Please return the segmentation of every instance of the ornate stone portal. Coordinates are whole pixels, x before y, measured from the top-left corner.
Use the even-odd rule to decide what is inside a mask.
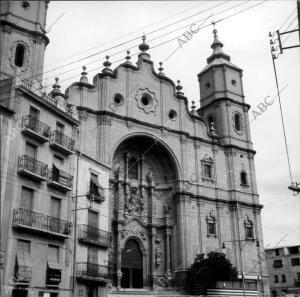
[[[129,139],[120,145],[115,153],[113,161],[113,168],[110,180],[110,195],[113,241],[113,245],[110,251],[110,261],[112,265],[113,279],[113,286],[118,289],[123,288],[141,288],[140,283],[134,281],[138,273],[136,264],[138,251],[134,257],[127,246],[129,241],[135,243],[142,255],[143,266],[142,271],[143,276],[142,287],[152,289],[153,283],[170,271],[170,262],[172,250],[171,245],[175,220],[173,210],[176,178],[173,173],[177,171],[167,152],[160,144],[156,144],[149,150],[153,143],[152,139],[144,137],[137,137],[140,139]]]

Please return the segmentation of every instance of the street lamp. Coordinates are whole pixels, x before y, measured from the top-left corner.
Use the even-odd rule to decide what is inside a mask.
[[[241,268],[242,279],[243,291],[243,296],[246,297],[245,290],[245,281],[243,269],[242,254],[242,250],[246,245],[249,241],[256,241],[256,247],[260,247],[259,241],[258,240],[253,238],[254,239],[246,239],[242,240],[240,239],[236,240],[224,241],[222,245],[222,248],[223,250],[226,249],[225,242],[239,242],[239,252]],[[241,245],[241,242],[245,242],[245,244],[243,245]]]

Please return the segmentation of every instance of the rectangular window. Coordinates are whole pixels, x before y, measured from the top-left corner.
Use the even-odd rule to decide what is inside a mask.
[[[272,290],[272,297],[277,297],[277,291],[276,290]]]
[[[29,255],[30,253],[30,241],[29,241],[18,239],[17,242],[17,250],[18,254],[23,254],[25,253]]]
[[[90,210],[88,210],[88,225],[94,227],[98,228],[96,227],[98,227],[98,213]]]
[[[32,106],[30,106],[29,115],[32,116],[30,117],[35,119],[38,120],[39,118],[39,114],[40,114],[39,110]]]
[[[212,174],[211,165],[209,164],[204,164],[204,177],[210,179],[212,178]]]
[[[296,266],[300,265],[300,258],[292,258],[291,260],[291,264],[292,266]]]
[[[282,260],[274,260],[273,262],[273,266],[274,268],[278,268],[283,267],[283,265]]]
[[[280,254],[280,250],[279,249],[275,249],[275,256],[279,256]]]
[[[62,157],[55,155],[53,155],[53,161],[56,166],[56,167],[61,168],[63,165],[64,159]]]
[[[254,238],[253,233],[253,226],[252,226],[248,225],[250,226],[245,226],[246,239],[252,239]]]
[[[37,151],[37,147],[34,145],[28,142],[26,142],[25,150],[25,154],[30,157],[34,159],[36,159]]]
[[[22,187],[21,199],[20,208],[28,209],[29,210],[33,210],[33,199],[34,191],[31,189],[24,187]]]
[[[278,283],[279,281],[278,275],[274,275],[274,283]]]
[[[214,235],[215,237],[216,233],[216,226],[215,222],[210,222],[206,223],[208,224],[208,235]]]
[[[90,182],[90,194],[99,195],[99,190],[98,175],[97,175],[93,173],[91,173]]]
[[[28,290],[18,289],[13,289],[11,295],[11,297],[27,297],[28,295]]]
[[[60,218],[60,211],[61,203],[60,199],[53,197],[51,197],[50,212],[50,216],[57,218]]]
[[[282,282],[285,283],[286,283],[286,276],[284,275],[282,275]]]
[[[48,261],[51,262],[55,263],[59,263],[59,247],[57,246],[52,245],[48,245]]]
[[[56,131],[60,134],[64,134],[64,130],[65,126],[61,123],[60,122],[56,122]]]
[[[98,264],[98,248],[96,247],[89,246],[88,249],[88,257],[87,262],[90,263],[94,264]]]
[[[297,272],[297,280],[300,281],[300,272]]]
[[[299,252],[299,247],[297,246],[293,246],[295,247],[289,247],[288,249],[290,254],[298,254]]]

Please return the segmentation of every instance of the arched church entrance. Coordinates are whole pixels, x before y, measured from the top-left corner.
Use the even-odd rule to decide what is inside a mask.
[[[179,173],[178,164],[169,148],[158,140],[144,135],[136,135],[125,139],[118,145],[112,157],[112,169],[110,177],[110,210],[112,237],[112,246],[109,251],[109,259],[112,269],[112,285],[118,289],[125,288],[137,289],[142,288],[152,290],[155,284],[159,282],[159,277],[163,275],[168,271],[172,271],[175,253],[174,244],[177,240],[176,233],[176,195],[178,187]]]
[[[125,246],[122,252],[121,259],[121,270],[122,274],[121,285],[122,288],[143,288],[143,255],[141,251],[137,241],[133,239],[129,239],[125,244]]]

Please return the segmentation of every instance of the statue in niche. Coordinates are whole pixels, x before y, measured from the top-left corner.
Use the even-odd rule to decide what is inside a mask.
[[[165,216],[166,215],[171,215],[171,208],[170,201],[166,200],[163,205],[164,209]]]
[[[153,181],[153,172],[149,169],[146,174],[146,180],[148,183],[152,183]]]
[[[155,264],[157,268],[161,265],[162,261],[162,255],[161,240],[158,238],[156,238],[155,241],[156,245],[155,250]]]
[[[127,210],[129,214],[136,215],[142,215],[144,208],[143,198],[141,194],[139,193],[137,185],[134,184],[130,186],[130,191],[127,206]]]

